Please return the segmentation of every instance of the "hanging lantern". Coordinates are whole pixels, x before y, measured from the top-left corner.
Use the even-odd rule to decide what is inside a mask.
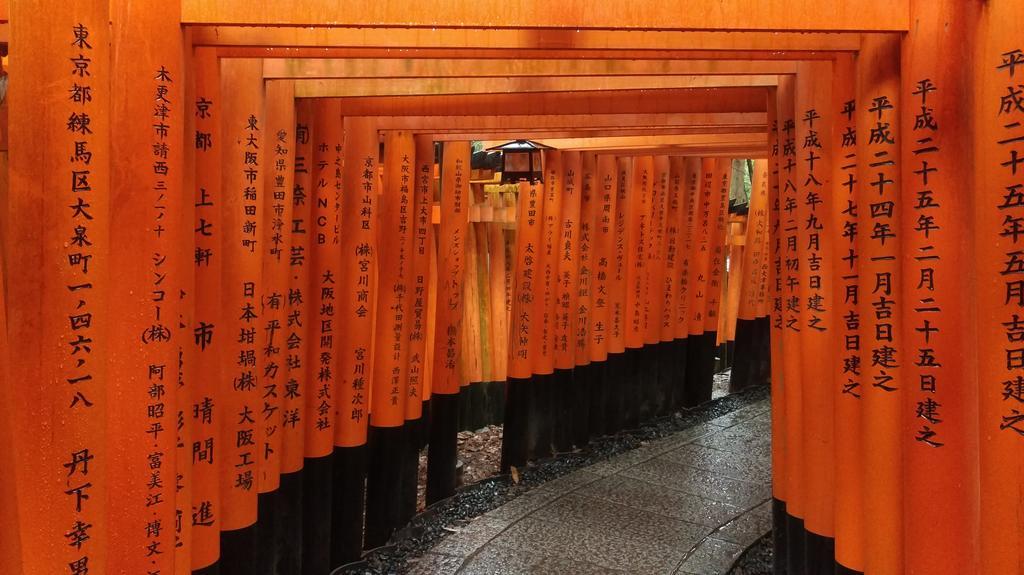
[[[502,151],[502,183],[514,183],[524,180],[539,182],[543,180],[542,150],[552,148],[536,142],[527,140],[517,140],[486,149],[490,151]]]

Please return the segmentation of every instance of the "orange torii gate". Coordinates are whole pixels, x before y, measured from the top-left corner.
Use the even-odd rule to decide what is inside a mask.
[[[377,233],[358,235],[392,198],[377,169],[383,129],[453,141],[527,133],[562,147],[562,182],[569,157],[585,177],[590,156],[604,188],[598,220],[608,224],[591,247],[617,275],[595,281],[590,319],[591,364],[606,359],[605,408],[635,424],[655,394],[622,385],[622,356],[637,361],[662,338],[659,257],[669,258],[652,223],[672,218],[636,201],[643,175],[707,165],[713,183],[724,157],[778,157],[768,172],[773,293],[777,511],[791,515],[787,543],[777,551],[795,573],[820,571],[836,561],[841,572],[1011,573],[1021,565],[1022,360],[1019,147],[1021,49],[1013,34],[1024,18],[1018,2],[843,2],[822,7],[808,0],[754,9],[734,0],[686,11],[616,1],[600,5],[522,3],[509,12],[486,2],[347,5],[344,10],[304,0],[284,10],[246,3],[187,0],[157,9],[128,1],[1,7],[0,21],[10,21],[10,187],[1,192],[6,319],[3,378],[14,383],[1,409],[17,454],[13,479],[0,483],[2,501],[14,501],[20,548],[0,558],[10,572],[42,573],[137,568],[168,572],[260,572],[276,562],[317,573],[359,556],[362,549],[362,474],[384,460],[365,449],[368,429],[400,428],[417,417],[411,364],[416,345],[377,276],[397,272]],[[418,69],[474,66],[473,59],[577,58],[593,59],[562,70],[509,64],[514,81],[439,72],[449,91],[484,93],[423,96],[419,77],[390,88],[370,74],[330,83],[363,96],[295,100],[314,81],[265,81],[268,58],[424,59]],[[681,242],[710,248],[708,266],[685,249],[674,294],[675,337],[712,331],[714,266],[713,202],[708,200],[707,232]],[[445,326],[424,350],[420,391],[451,395],[464,381],[430,349],[461,354],[460,312],[450,289],[440,303]],[[719,85],[732,75],[714,67],[755,58],[781,78],[736,88],[673,88],[681,75],[702,77],[682,85]],[[555,366],[579,375],[580,347],[557,356],[561,290],[556,281],[541,310],[552,322]],[[443,207],[439,283],[456,282],[459,228]],[[616,73],[581,73],[598,61],[633,58],[633,73],[661,65],[692,71],[638,81]],[[509,376],[548,370],[512,353]],[[375,543],[399,521],[373,510]],[[529,250],[509,263],[517,280],[551,262],[524,267]],[[374,477],[398,482],[412,455]],[[404,407],[386,402],[395,369]],[[416,165],[433,168],[432,145],[416,150]],[[397,359],[381,349],[398,324]],[[638,275],[629,248],[644,249],[644,272]],[[520,402],[505,434],[530,416]],[[539,334],[528,320],[523,350]],[[548,420],[556,438],[566,417]],[[521,185],[520,208],[535,187]],[[352,374],[384,374],[357,384]],[[385,158],[398,145],[385,134]],[[742,113],[761,116],[740,127]],[[453,455],[440,468],[454,473]]]

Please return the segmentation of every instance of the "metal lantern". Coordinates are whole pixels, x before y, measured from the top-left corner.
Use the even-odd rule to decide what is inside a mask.
[[[526,140],[516,140],[501,145],[488,148],[488,151],[502,151],[502,183],[514,183],[524,180],[539,182],[543,180],[542,151],[551,147],[532,141]]]

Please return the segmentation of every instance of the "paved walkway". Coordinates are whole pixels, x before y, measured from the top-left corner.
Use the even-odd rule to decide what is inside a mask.
[[[697,426],[553,480],[476,519],[460,531],[445,538],[415,564],[410,573],[468,575],[530,573],[569,574],[628,573],[661,574],[715,574],[727,572],[742,551],[771,528],[770,479],[770,402],[764,400]]]

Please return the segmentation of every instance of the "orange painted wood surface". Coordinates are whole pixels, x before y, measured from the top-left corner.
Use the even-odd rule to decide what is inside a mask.
[[[256,520],[258,463],[259,447],[256,443],[257,422],[261,402],[259,350],[256,345],[256,334],[262,327],[259,317],[262,288],[261,235],[266,221],[262,195],[265,191],[262,171],[268,164],[260,60],[221,60],[222,140],[222,184],[223,262],[222,305],[227,315],[225,345],[221,350],[224,371],[222,407],[226,417],[221,426],[222,448],[218,454],[230,472],[221,474],[221,531],[240,529],[252,525]]]
[[[337,276],[338,317],[345,329],[340,328],[337,364],[339,387],[337,391],[337,427],[332,444],[342,447],[354,447],[366,444],[371,401],[371,382],[374,371],[373,338],[376,283],[374,263],[378,257],[377,242],[378,219],[376,210],[377,190],[380,185],[378,173],[379,151],[379,136],[374,119],[345,117],[342,124],[341,107],[332,105],[324,120],[337,130],[339,139],[343,137],[342,157],[339,253],[333,253],[341,268]],[[313,274],[312,281],[317,286],[318,275]]]
[[[578,312],[577,305],[580,269],[580,247],[582,176],[583,167],[580,152],[564,152],[562,160],[562,201],[560,218],[557,222],[555,252],[556,263],[555,288],[555,307],[553,336],[554,354],[554,367],[558,369],[570,369],[576,366],[574,329]]]
[[[469,205],[470,147],[469,142],[447,142],[442,153],[442,171],[441,203],[443,216],[438,231],[438,271],[436,329],[432,385],[432,394],[458,394],[461,381],[459,365],[460,345],[460,330],[463,318],[463,287],[466,264],[465,251],[468,238],[467,230]]]
[[[408,368],[405,419],[410,420],[418,419],[423,415],[422,402],[425,398],[425,386],[430,375],[427,366],[427,323],[432,321],[427,313],[427,305],[431,284],[429,280],[430,259],[433,252],[433,226],[431,222],[431,210],[433,203],[434,182],[433,177],[434,155],[434,142],[430,136],[414,136],[415,159],[412,220],[411,277],[408,289],[410,321],[408,341]]]

